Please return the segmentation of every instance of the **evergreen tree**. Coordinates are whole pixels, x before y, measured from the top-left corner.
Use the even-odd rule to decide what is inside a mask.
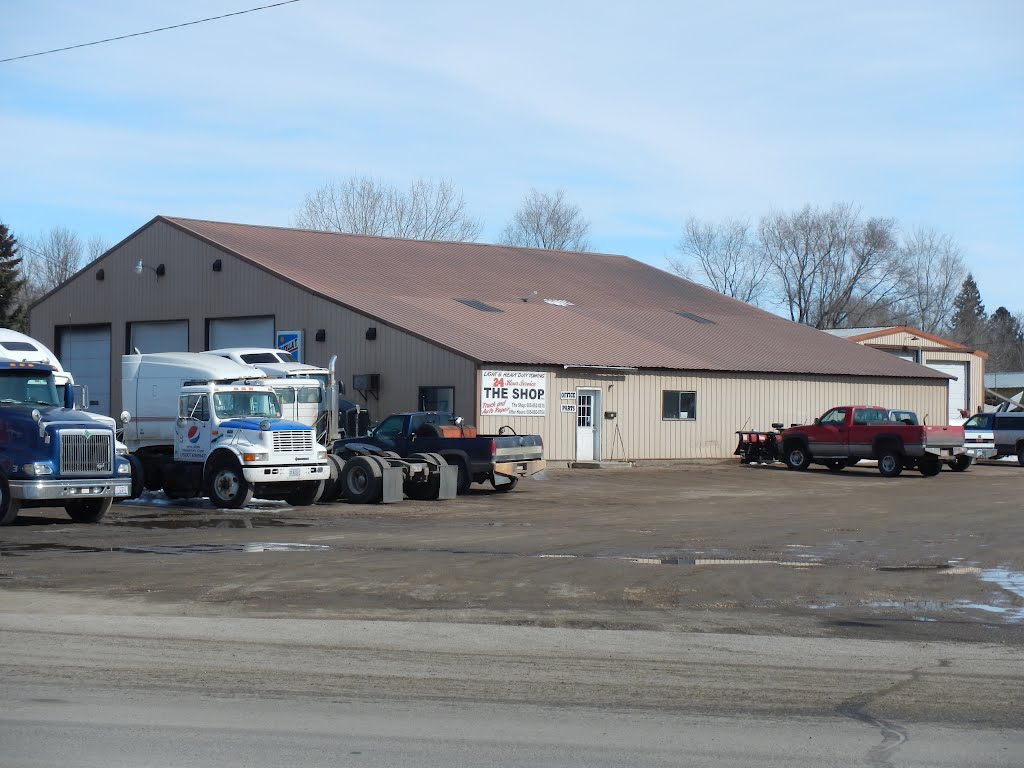
[[[953,304],[953,315],[950,322],[950,335],[953,340],[970,347],[977,348],[984,343],[986,334],[987,316],[981,297],[980,292],[972,274],[968,273]]]
[[[987,350],[990,356],[987,369],[994,372],[1003,371],[1017,371],[1024,370],[1024,331],[1018,318],[1001,306],[996,310],[988,321]]]
[[[24,332],[28,330],[28,321],[26,309],[20,302],[25,280],[21,277],[20,267],[22,259],[18,255],[17,241],[4,224],[0,221],[0,326]]]

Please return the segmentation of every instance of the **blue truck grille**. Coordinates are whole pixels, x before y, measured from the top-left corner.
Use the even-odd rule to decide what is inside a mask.
[[[273,447],[275,452],[311,452],[313,449],[313,434],[311,430],[293,431],[282,430],[273,432]]]
[[[94,432],[86,430],[62,430],[60,434],[60,471],[62,475],[91,475],[111,473],[113,468],[113,455],[111,434],[106,432]]]

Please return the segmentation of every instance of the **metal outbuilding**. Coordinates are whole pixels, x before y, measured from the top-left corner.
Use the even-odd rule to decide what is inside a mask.
[[[890,326],[886,327],[856,328],[828,330],[828,333],[880,350],[905,360],[920,364],[949,376],[948,423],[961,423],[971,414],[979,411],[984,404],[985,394],[985,364],[989,356],[986,352],[907,326]]]
[[[294,350],[302,361],[322,365],[335,353],[350,397],[364,401],[374,420],[395,411],[425,408],[455,411],[487,433],[507,424],[520,433],[541,433],[549,460],[647,460],[726,457],[735,447],[735,430],[809,420],[839,402],[880,404],[934,414],[946,414],[949,375],[778,317],[625,256],[538,250],[487,244],[405,240],[158,216],[31,307],[32,335],[51,346],[79,381],[89,384],[93,407],[108,414],[120,411],[120,356],[128,351],[193,351],[232,346],[283,346]]]

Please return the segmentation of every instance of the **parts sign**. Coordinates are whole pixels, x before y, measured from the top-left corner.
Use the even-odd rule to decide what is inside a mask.
[[[546,372],[483,370],[481,374],[481,415],[536,416],[544,416],[546,409]]]

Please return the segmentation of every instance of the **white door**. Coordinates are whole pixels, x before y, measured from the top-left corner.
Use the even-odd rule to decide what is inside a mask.
[[[600,401],[601,389],[579,389],[577,393],[576,461],[592,461],[600,459],[599,447],[600,443],[599,422],[595,415],[600,412]]]
[[[275,348],[275,321],[273,317],[245,317],[243,318],[226,318],[209,320],[208,329],[209,344],[208,349],[219,349],[237,347]]]
[[[967,363],[929,363],[927,367],[957,378],[949,380],[948,391],[948,419],[950,424],[957,424],[962,423],[961,409],[969,412],[970,406],[968,401],[967,372]]]
[[[184,352],[189,350],[188,333],[188,321],[135,322],[130,324],[129,348],[133,351],[137,349],[143,353],[176,352]]]
[[[88,387],[90,411],[106,415],[110,415],[111,363],[111,332],[109,327],[88,326],[90,327],[66,327],[58,329],[57,356],[63,368],[73,376],[76,384],[82,384]]]

